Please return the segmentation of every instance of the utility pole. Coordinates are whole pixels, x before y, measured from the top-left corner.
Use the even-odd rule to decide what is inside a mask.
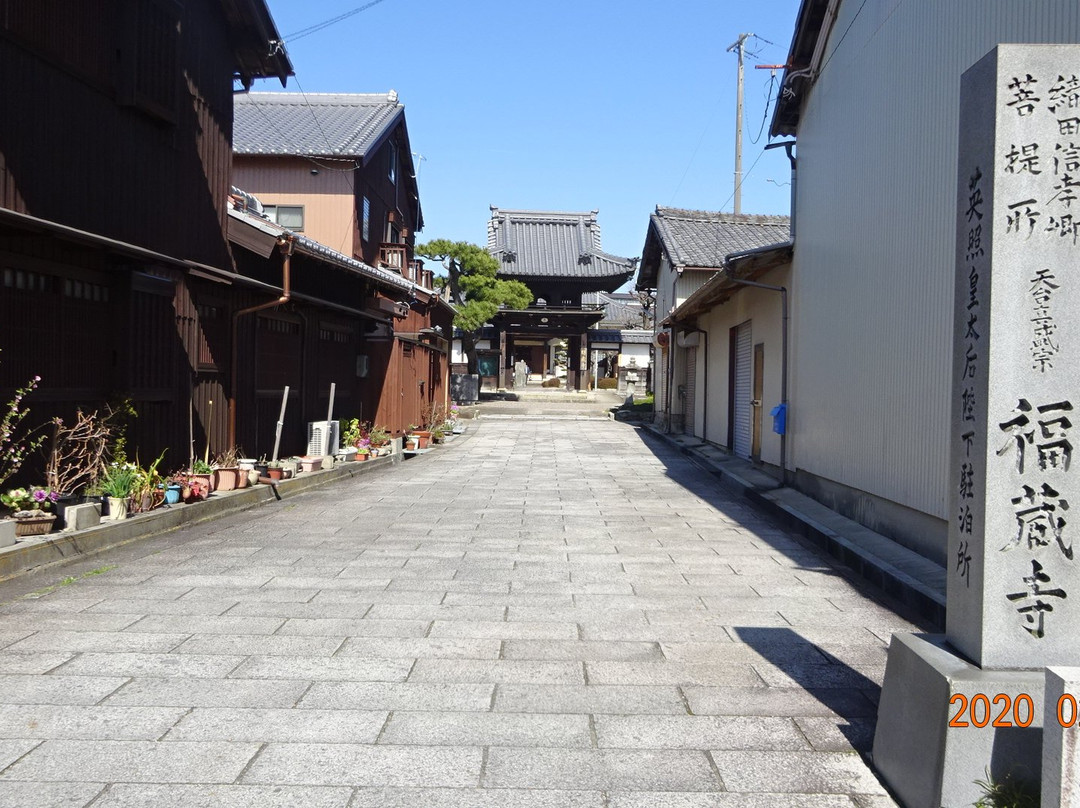
[[[736,50],[738,61],[737,97],[736,120],[735,159],[734,184],[734,213],[741,213],[742,154],[743,104],[744,64],[745,40],[756,35],[752,33],[741,33],[735,43],[726,49],[728,53]]]

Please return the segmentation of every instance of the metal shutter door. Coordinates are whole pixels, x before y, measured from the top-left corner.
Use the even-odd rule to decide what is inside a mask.
[[[747,321],[737,327],[736,340],[735,373],[733,417],[733,451],[739,457],[750,458],[751,448],[752,349],[751,322]]]

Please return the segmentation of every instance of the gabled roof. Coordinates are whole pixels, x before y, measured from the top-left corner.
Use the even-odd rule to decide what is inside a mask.
[[[253,79],[275,77],[285,86],[287,77],[295,74],[293,67],[281,43],[280,37],[265,1],[261,0],[221,0],[221,6],[228,26],[229,40],[236,61],[235,78],[246,88],[251,86]]]
[[[596,210],[584,213],[513,210],[502,209],[492,206],[488,229],[488,250],[500,263],[499,274],[517,278],[557,278],[595,283],[594,290],[613,290],[630,279],[634,272],[635,260],[602,252],[600,230]]]
[[[803,0],[796,19],[796,24],[776,105],[770,127],[770,137],[795,134],[806,93],[815,81],[820,68],[824,49],[836,17],[841,0]]]
[[[236,154],[358,158],[365,161],[374,153],[393,129],[404,117],[404,107],[398,101],[397,92],[383,94],[248,93],[235,96],[234,150]],[[401,155],[408,163],[412,156]]]
[[[651,216],[636,286],[639,290],[655,288],[661,261],[665,256],[674,268],[715,270],[723,266],[725,256],[787,241],[790,236],[790,218],[786,216],[724,213],[670,208],[659,206]]]

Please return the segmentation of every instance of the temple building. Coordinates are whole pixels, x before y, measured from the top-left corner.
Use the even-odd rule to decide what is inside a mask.
[[[488,228],[488,251],[500,262],[499,277],[523,282],[533,292],[534,302],[525,310],[501,309],[494,317],[489,350],[480,352],[481,376],[494,376],[498,387],[513,388],[515,364],[523,362],[534,379],[538,374],[547,379],[555,375],[565,349],[566,389],[587,390],[590,385],[590,351],[598,333],[590,329],[605,318],[605,307],[595,293],[611,293],[632,279],[638,261],[604,253],[596,210],[582,213],[511,210],[492,207]]]

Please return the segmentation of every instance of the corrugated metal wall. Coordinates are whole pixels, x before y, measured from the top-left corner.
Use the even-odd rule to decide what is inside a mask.
[[[798,231],[794,270],[800,286],[794,335],[797,427],[792,443],[796,465],[807,471],[941,518],[947,518],[947,453],[958,104],[960,74],[1000,42],[1080,42],[1080,4],[1072,0],[870,0],[864,3],[844,1],[825,54],[826,65],[805,106],[798,135]]]

